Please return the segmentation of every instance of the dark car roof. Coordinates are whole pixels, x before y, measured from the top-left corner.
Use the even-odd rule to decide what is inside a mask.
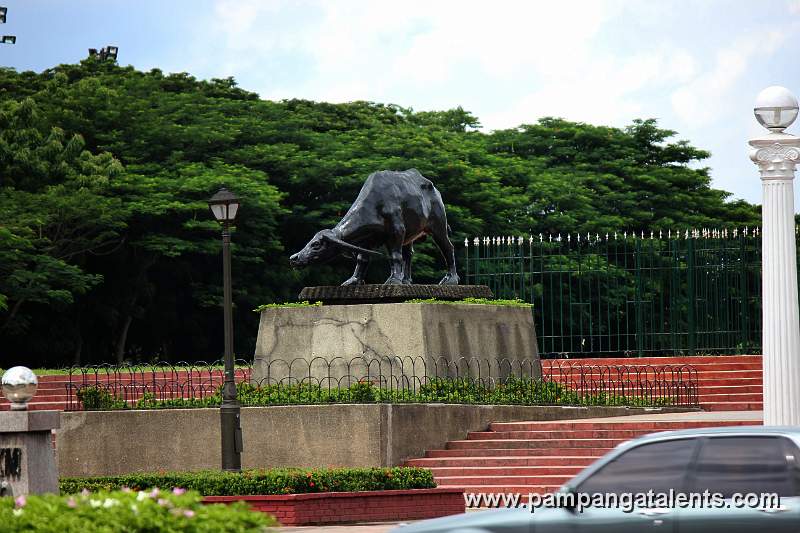
[[[792,437],[800,437],[800,426],[771,426],[754,425],[750,426],[730,426],[720,427],[698,428],[659,432],[646,435],[628,442],[639,444],[651,440],[656,440],[668,437],[687,437],[703,435],[749,434],[756,435],[771,434],[769,435],[779,434]]]

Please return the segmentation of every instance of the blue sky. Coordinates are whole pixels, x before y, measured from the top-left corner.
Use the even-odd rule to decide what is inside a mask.
[[[778,83],[800,94],[800,0],[707,0],[482,1],[276,0],[0,0],[9,9],[8,22],[0,31],[18,36],[17,45],[0,47],[0,65],[34,71],[82,59],[89,47],[120,46],[119,63],[145,70],[156,67],[168,72],[186,71],[200,78],[234,76],[242,87],[269,99],[297,98],[331,101],[371,100],[424,110],[464,107],[480,118],[485,130],[516,126],[546,116],[623,127],[636,118],[654,118],[696,146],[713,152],[706,164],[711,168],[715,186],[760,204],[760,179],[748,156],[747,140],[760,131],[752,115],[752,102],[761,88]]]

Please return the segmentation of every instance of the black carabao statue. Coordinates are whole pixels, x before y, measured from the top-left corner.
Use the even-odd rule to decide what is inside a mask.
[[[388,249],[391,266],[390,275],[385,284],[411,284],[411,262],[414,242],[430,234],[444,257],[448,272],[439,284],[456,285],[459,281],[456,269],[453,245],[449,239],[445,208],[440,194],[431,181],[424,177],[415,168],[404,171],[381,171],[370,174],[355,201],[339,223],[333,228],[319,231],[302,250],[290,257],[290,264],[295,267],[303,267],[311,264],[326,262],[343,253],[356,257],[356,266],[353,274],[343,285],[363,284],[370,257],[384,255],[373,249],[383,245]]]

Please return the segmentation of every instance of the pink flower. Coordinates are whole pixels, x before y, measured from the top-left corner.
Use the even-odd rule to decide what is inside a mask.
[[[27,502],[27,500],[25,495],[21,495],[15,499],[15,505],[17,508],[21,508],[25,506]]]
[[[81,495],[86,496],[88,496],[90,493],[91,492],[87,489],[85,488],[81,491]]]
[[[177,487],[176,487],[172,489],[172,493],[175,495],[179,495],[178,496],[183,494],[186,493],[186,489]]]
[[[67,503],[68,507],[72,508],[76,508],[77,507],[77,503],[75,499],[72,497],[70,497],[67,501]]]
[[[168,500],[161,498],[159,498],[157,502],[159,506],[167,507],[171,506],[171,502]]]
[[[155,486],[149,494],[150,499],[151,498],[155,498],[157,497],[159,493],[159,489],[156,487]]]
[[[131,491],[131,489],[129,487],[123,486],[121,489],[122,492],[126,493],[130,493]]]
[[[190,518],[194,517],[195,516],[195,512],[192,510],[185,510],[183,513],[185,517]]]

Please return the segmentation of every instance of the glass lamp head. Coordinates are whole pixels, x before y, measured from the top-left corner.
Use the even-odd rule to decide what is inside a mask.
[[[754,110],[755,117],[762,126],[773,132],[781,133],[794,122],[798,114],[798,102],[794,95],[786,88],[779,86],[771,86],[761,91],[758,95],[756,99]]]
[[[38,385],[38,380],[36,376],[29,368],[22,366],[16,366],[7,370],[2,377],[2,389],[3,395],[10,401],[12,410],[23,410],[27,409],[27,403],[32,399],[36,392]]]
[[[239,198],[233,193],[222,187],[208,202],[209,206],[216,220],[221,223],[232,223],[236,218],[239,206]]]

